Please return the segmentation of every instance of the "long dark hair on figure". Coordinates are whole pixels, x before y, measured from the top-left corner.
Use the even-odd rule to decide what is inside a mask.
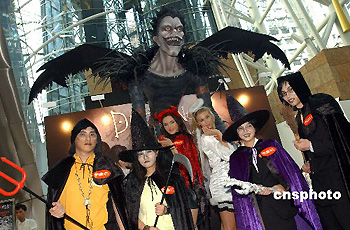
[[[176,134],[184,134],[188,136],[188,138],[192,139],[192,136],[188,131],[184,122],[182,118],[172,113],[167,113],[163,115],[162,120],[161,126],[162,132],[165,136],[166,137],[171,139],[175,136],[170,134],[164,129],[163,122],[164,118],[168,116],[171,116],[175,121],[178,124],[179,130]]]
[[[251,125],[252,123],[253,128],[254,126],[255,132],[255,136],[260,130],[257,126],[256,124],[258,123],[256,119],[251,119],[253,120],[248,121]]]

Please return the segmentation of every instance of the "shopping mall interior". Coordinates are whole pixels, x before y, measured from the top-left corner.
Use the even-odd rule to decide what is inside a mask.
[[[68,137],[75,121],[91,111],[101,109],[108,111],[91,115],[100,126],[107,123],[113,127],[114,133],[106,135],[106,139],[113,135],[106,143],[110,147],[125,134],[123,128],[127,129],[129,118],[117,109],[125,110],[122,106],[131,102],[125,86],[108,81],[98,81],[89,71],[83,69],[67,77],[64,82],[49,82],[31,102],[30,97],[31,88],[42,72],[39,68],[50,61],[84,44],[89,44],[118,51],[130,55],[135,49],[153,46],[151,21],[162,7],[174,8],[183,14],[186,25],[185,44],[194,45],[227,27],[235,27],[262,34],[266,34],[276,38],[275,44],[285,53],[291,68],[287,68],[277,59],[266,53],[259,60],[255,61],[253,52],[230,54],[223,60],[228,69],[221,72],[221,78],[212,77],[209,82],[211,91],[230,91],[243,106],[248,108],[255,99],[243,94],[253,88],[266,95],[267,104],[278,132],[277,137],[300,167],[303,162],[301,155],[292,145],[293,134],[281,113],[281,104],[277,92],[277,78],[300,70],[313,93],[328,93],[338,100],[345,114],[350,118],[350,25],[349,20],[350,0],[166,0],[0,0],[1,77],[3,81],[0,85],[0,156],[6,158],[25,170],[27,177],[24,185],[46,200],[47,186],[40,179],[58,159],[67,155],[64,141],[61,142],[57,139]],[[35,197],[22,189],[12,196],[0,195],[0,200],[12,200],[16,203],[24,203],[28,208],[27,216],[36,219],[39,229],[45,229],[45,205]],[[4,162],[0,162],[0,171],[21,182],[21,173]],[[12,192],[18,184],[10,182],[2,176],[0,179],[1,189]],[[213,95],[212,99],[214,108],[219,107],[219,99]],[[125,128],[121,123],[124,118]]]

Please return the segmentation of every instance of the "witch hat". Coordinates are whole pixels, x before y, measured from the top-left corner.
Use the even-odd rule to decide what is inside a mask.
[[[233,123],[235,122],[247,114],[247,112],[243,106],[233,97],[230,93],[226,92],[226,101],[230,117]]]
[[[156,138],[152,134],[144,120],[138,112],[136,112],[133,108],[132,112],[131,125],[132,144],[132,148],[131,150],[127,150],[120,153],[120,160],[127,162],[133,162],[135,159],[135,153],[146,150],[157,150],[170,149],[172,146],[163,147],[157,142]]]
[[[269,118],[270,114],[268,110],[258,110],[256,111],[248,114],[242,117],[232,124],[226,130],[223,134],[222,138],[226,141],[230,142],[232,141],[236,141],[240,139],[237,132],[237,128],[244,123],[253,120],[255,120],[254,127],[258,130],[259,130],[265,125]]]

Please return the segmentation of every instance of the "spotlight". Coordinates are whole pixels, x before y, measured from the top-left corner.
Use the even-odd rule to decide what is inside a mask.
[[[101,120],[104,126],[105,124],[106,126],[110,124],[111,119],[110,116],[109,116],[106,114],[101,117]]]
[[[64,121],[61,125],[61,129],[65,132],[70,132],[72,128],[72,124],[68,121]]]
[[[237,99],[240,104],[244,107],[245,106],[249,103],[249,98],[246,94],[242,94],[237,98],[239,99]]]

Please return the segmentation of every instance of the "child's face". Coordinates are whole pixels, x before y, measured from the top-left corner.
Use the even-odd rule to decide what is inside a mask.
[[[237,128],[237,133],[240,139],[243,143],[252,141],[255,137],[255,129],[253,125],[249,122],[246,122]]]
[[[205,127],[209,129],[212,129],[214,126],[214,120],[211,114],[206,111],[201,111],[203,112],[199,112],[196,116],[196,120],[198,124],[199,124],[202,129]]]
[[[303,105],[302,104],[299,98],[296,94],[293,89],[289,84],[290,83],[286,82],[282,85],[281,93],[283,98],[287,103],[293,107],[302,108]]]
[[[179,131],[179,127],[177,123],[173,117],[171,116],[166,116],[165,118],[164,116],[162,123],[164,128],[166,132],[170,134],[174,134]]]
[[[157,154],[154,150],[145,150],[137,153],[138,155],[138,160],[141,165],[145,168],[147,169],[153,167],[155,167],[156,162]]]

